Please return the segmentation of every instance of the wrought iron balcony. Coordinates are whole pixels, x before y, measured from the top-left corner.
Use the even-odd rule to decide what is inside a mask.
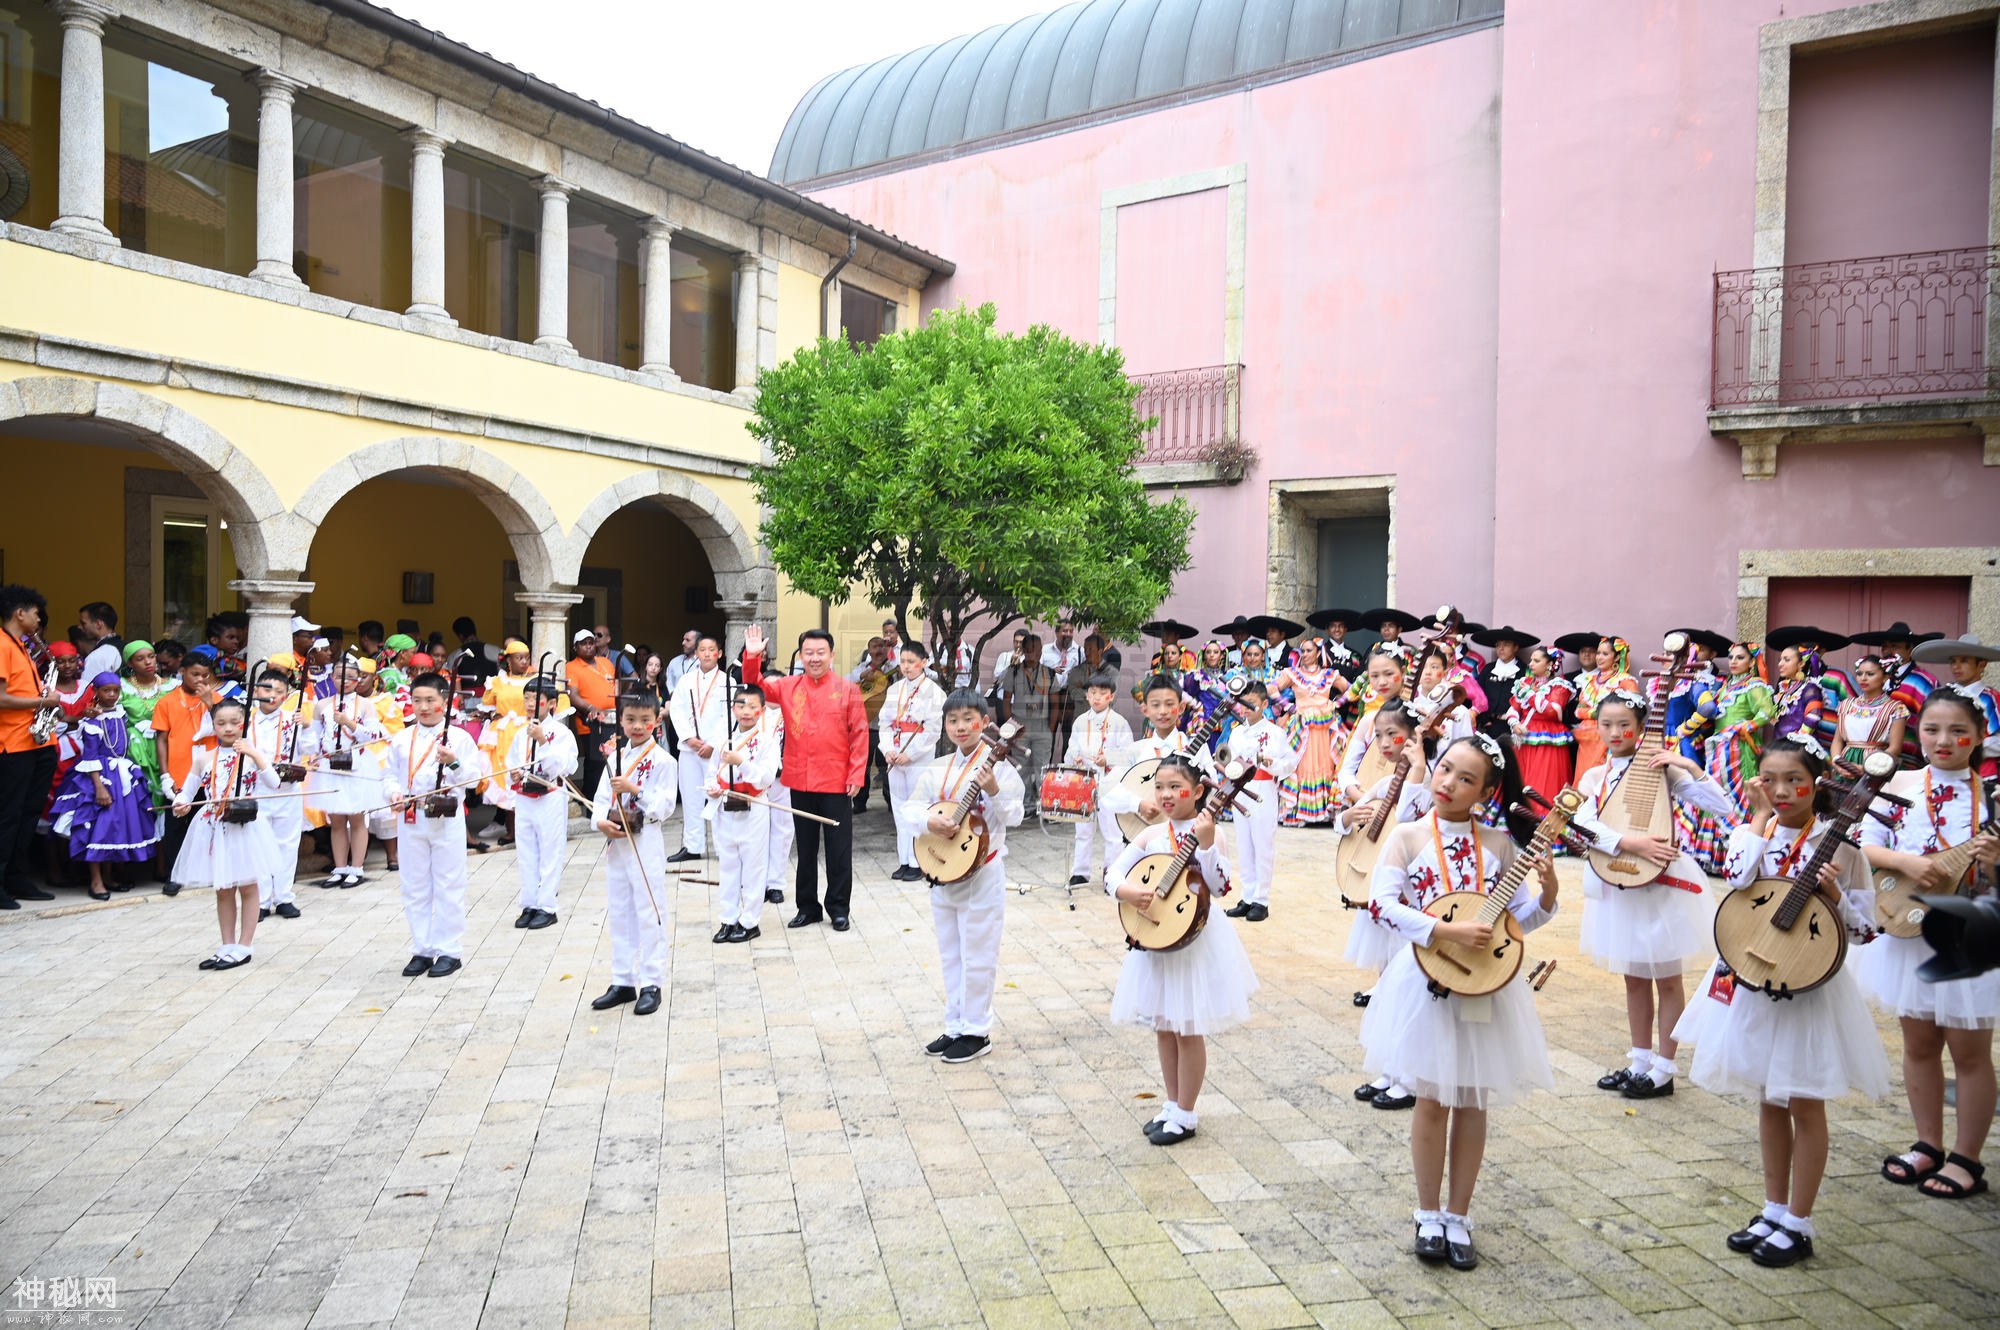
[[[2000,388],[2000,376],[1987,360],[1989,298],[2000,271],[2000,247],[1976,247],[1717,273],[1714,280],[1712,411],[1735,413],[1747,408],[1924,401],[1935,398],[1988,396]]]
[[[1239,424],[1241,386],[1244,367],[1241,363],[1130,376],[1141,388],[1134,407],[1142,418],[1156,418],[1156,424],[1146,433],[1140,466],[1207,465],[1240,475],[1244,460]]]

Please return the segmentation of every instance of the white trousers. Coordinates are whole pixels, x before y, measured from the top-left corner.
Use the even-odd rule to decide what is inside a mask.
[[[945,1034],[952,1036],[989,1034],[992,1024],[992,1009],[1005,907],[1005,873],[1003,857],[986,864],[961,883],[932,886],[930,895],[945,993]]]
[[[566,859],[569,799],[558,792],[540,797],[517,796],[514,804],[517,869],[520,876],[520,908],[541,910],[553,913],[557,912],[558,884]]]
[[[284,798],[260,803],[262,817],[268,821],[276,847],[275,872],[260,883],[259,908],[270,909],[280,904],[295,903],[295,879],[297,871],[298,853],[303,826],[303,799]],[[280,793],[292,794],[297,787],[284,787]]]
[[[678,803],[682,818],[681,848],[689,853],[699,855],[706,853],[707,825],[701,813],[706,800],[705,790],[709,761],[702,758],[683,741],[683,754],[677,765]]]
[[[1248,789],[1259,798],[1254,802],[1246,799],[1235,815],[1235,824],[1238,829],[1234,867],[1237,881],[1245,902],[1268,905],[1273,877],[1275,836],[1279,821],[1278,782],[1257,780]]]
[[[1100,806],[1091,819],[1077,824],[1070,876],[1092,877],[1091,863],[1094,842],[1101,839],[1104,849],[1104,862],[1107,869],[1122,850],[1125,842],[1115,814]],[[1100,792],[1105,781],[1100,777]]]
[[[613,984],[631,987],[663,986],[668,931],[672,920],[672,900],[666,885],[665,851],[658,825],[649,825],[638,832],[636,841],[611,840],[606,851],[608,914],[612,937]]]
[[[466,863],[465,826],[462,810],[450,818],[429,818],[419,812],[415,824],[402,823],[399,828],[401,893],[414,956],[461,958],[465,926]]]
[[[774,783],[766,789],[765,799],[777,808],[769,811],[770,832],[766,860],[766,888],[783,892],[790,880],[788,868],[794,844],[794,820],[790,813],[792,802],[790,789],[781,783]]]
[[[891,810],[894,816],[897,834],[898,866],[918,866],[913,844],[925,825],[921,817],[906,816],[904,809],[907,801],[912,797],[923,766],[915,761],[907,764],[889,767],[887,776]]]
[[[759,926],[768,874],[766,860],[770,844],[772,812],[754,804],[744,811],[732,812],[718,806],[713,832],[719,865],[718,907],[720,924],[741,924],[745,929]]]

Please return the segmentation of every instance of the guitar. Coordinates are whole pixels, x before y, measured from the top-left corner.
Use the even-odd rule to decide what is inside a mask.
[[[1941,894],[1924,891],[1915,880],[1889,870],[1875,874],[1875,917],[1880,930],[1898,938],[1919,937],[1923,919],[1930,909],[1920,901],[1919,894]],[[1972,833],[1964,842],[1925,857],[1928,862],[1936,864],[1951,884],[1953,894],[1970,897],[1980,893],[1980,875],[1972,872],[1975,843],[1981,834],[1992,832],[1991,804],[1993,792],[1981,782],[1988,816],[1982,825],[1979,815],[1981,809],[1975,804]]]
[[[1852,827],[1865,816],[1879,789],[1896,771],[1896,761],[1885,753],[1874,753],[1853,780],[1813,855],[1794,878],[1760,878],[1744,889],[1727,893],[1714,920],[1714,938],[1721,961],[1734,972],[1735,982],[1780,998],[1811,991],[1827,982],[1842,966],[1848,946],[1845,927],[1836,907],[1820,894],[1816,879],[1829,867]]]
[[[1152,889],[1154,898],[1144,906],[1119,901],[1120,922],[1130,948],[1166,952],[1189,946],[1206,925],[1212,892],[1195,860],[1199,843],[1192,829],[1175,838],[1172,853],[1152,853],[1140,858],[1126,875],[1125,884]],[[1254,779],[1255,767],[1232,762],[1206,804],[1209,812],[1220,815]]]
[[[1199,754],[1232,712],[1235,701],[1247,686],[1247,678],[1229,681],[1230,702],[1204,718],[1188,736],[1184,752],[1192,758]],[[1152,795],[1154,778],[1161,758],[1142,758],[1127,767],[1115,777],[1113,783],[1125,789],[1141,802]],[[1146,828],[1161,821],[1164,815],[1148,817],[1137,811],[1116,813],[1115,817],[1127,843],[1133,840]]]
[[[1382,836],[1397,806],[1412,765],[1411,755],[1406,751],[1397,758],[1381,805],[1364,828],[1343,836],[1335,849],[1334,880],[1345,898],[1345,890],[1351,887],[1359,891],[1365,901],[1375,865],[1382,849]]]
[[[1519,973],[1524,957],[1524,936],[1519,923],[1508,907],[1518,887],[1525,880],[1533,860],[1547,851],[1565,832],[1584,800],[1572,787],[1560,790],[1533,836],[1488,892],[1460,891],[1447,893],[1427,905],[1424,912],[1445,923],[1468,917],[1493,927],[1493,937],[1484,949],[1436,939],[1427,945],[1413,943],[1416,961],[1434,988],[1463,997],[1485,996],[1501,989]]]
[[[1668,748],[1665,702],[1677,679],[1691,672],[1692,648],[1686,636],[1675,631],[1664,639],[1666,667],[1659,679],[1638,746],[1617,785],[1615,800],[1608,791],[1599,793],[1597,815],[1604,824],[1616,831],[1642,833],[1672,842],[1676,835],[1668,771],[1651,765],[1652,758]],[[1601,880],[1622,890],[1656,883],[1666,867],[1624,851],[1613,853],[1592,849],[1587,852],[1591,865]]]
[[[1002,726],[987,725],[981,735],[985,752],[965,774],[959,794],[951,800],[932,803],[927,815],[949,821],[955,830],[948,836],[926,830],[915,839],[915,852],[924,875],[935,884],[949,885],[964,880],[987,860],[990,832],[983,816],[974,806],[981,792],[979,781],[1004,755],[1023,726],[1011,720]]]

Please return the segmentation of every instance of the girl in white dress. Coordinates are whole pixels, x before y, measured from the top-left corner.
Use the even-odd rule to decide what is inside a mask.
[[[1601,699],[1595,717],[1608,759],[1583,774],[1576,787],[1589,803],[1573,824],[1606,853],[1624,853],[1662,868],[1655,882],[1628,890],[1603,881],[1589,861],[1585,862],[1580,948],[1600,967],[1623,976],[1630,1047],[1628,1064],[1599,1078],[1598,1087],[1633,1099],[1672,1095],[1678,1048],[1673,1032],[1686,1005],[1685,970],[1712,947],[1713,902],[1703,892],[1708,877],[1671,831],[1665,837],[1612,829],[1597,819],[1628,777],[1648,714],[1645,701],[1629,690],[1616,690]],[[1674,746],[1652,757],[1651,766],[1664,770],[1671,801],[1708,813],[1725,828],[1736,822],[1736,807],[1726,792]]]
[[[1415,1254],[1426,1261],[1444,1260],[1464,1271],[1477,1265],[1468,1212],[1486,1142],[1488,1110],[1552,1082],[1543,1033],[1527,983],[1519,976],[1487,998],[1434,995],[1411,947],[1404,947],[1387,968],[1361,1027],[1366,1067],[1412,1089],[1417,1097],[1411,1145],[1418,1200]],[[1373,878],[1370,907],[1382,924],[1418,947],[1438,940],[1485,947],[1494,931],[1475,919],[1446,922],[1424,913],[1425,905],[1454,891],[1489,892],[1515,862],[1518,843],[1532,835],[1532,820],[1511,815],[1509,833],[1477,825],[1472,813],[1498,790],[1503,808],[1513,808],[1521,786],[1497,741],[1476,733],[1441,752],[1431,778],[1432,814],[1391,831]],[[1533,864],[1540,890],[1517,890],[1507,905],[1525,932],[1540,927],[1556,913],[1557,878],[1546,855]],[[1447,1156],[1450,1164],[1449,1194],[1445,1194]]]
[[[1916,1183],[1926,1196],[1957,1200],[1987,1190],[1981,1153],[1995,1115],[1996,1087],[1992,1055],[1994,1026],[2000,1015],[2000,971],[1934,985],[1917,977],[1916,969],[1932,952],[1923,939],[1883,936],[1860,963],[1860,978],[1873,1000],[1899,1017],[1903,1035],[1906,1090],[1919,1139],[1907,1153],[1884,1160],[1882,1175],[1901,1185]],[[1885,789],[1910,801],[1907,809],[1884,806],[1894,830],[1870,819],[1863,832],[1864,851],[1871,866],[1916,879],[1924,892],[1949,893],[1957,888],[1930,857],[1973,839],[1973,860],[1990,876],[2000,853],[1992,795],[1971,767],[1985,736],[1983,715],[1976,704],[1946,686],[1929,694],[1918,717],[1918,736],[1928,766],[1896,775]],[[1934,1143],[1943,1139],[1943,1053],[1950,1050],[1957,1081],[1955,1149],[1946,1155]]]
[[[1259,984],[1232,920],[1220,908],[1210,908],[1205,926],[1190,944],[1175,951],[1129,950],[1113,997],[1111,1015],[1113,1023],[1141,1025],[1154,1030],[1167,1101],[1160,1114],[1144,1126],[1145,1133],[1154,1145],[1169,1146],[1196,1134],[1197,1116],[1194,1109],[1207,1069],[1206,1037],[1242,1023],[1249,1015],[1249,997]],[[1187,756],[1164,757],[1155,777],[1154,798],[1167,820],[1142,832],[1106,870],[1107,892],[1122,901],[1140,905],[1153,897],[1151,888],[1125,882],[1133,867],[1148,854],[1171,853],[1175,839],[1192,833],[1197,845],[1194,861],[1212,892],[1226,893],[1229,876],[1215,817],[1203,804],[1208,785]]]
[[[173,879],[185,887],[205,885],[214,887],[221,945],[198,969],[229,970],[251,961],[261,884],[278,870],[279,855],[266,811],[254,802],[257,795],[274,793],[280,787],[269,758],[243,738],[247,711],[241,701],[226,698],[213,704],[208,715],[217,741],[214,751],[195,749],[190,770],[172,811],[179,818],[198,808],[173,868]],[[256,816],[250,821],[234,821],[226,815],[232,807],[250,809]]]
[[[1759,1215],[1725,1240],[1728,1247],[1767,1267],[1788,1266],[1813,1254],[1811,1213],[1829,1152],[1825,1102],[1855,1092],[1877,1098],[1888,1092],[1888,1063],[1851,966],[1844,966],[1820,987],[1779,998],[1736,985],[1719,960],[1711,968],[1698,997],[1673,1030],[1676,1037],[1697,1044],[1690,1073],[1695,1084],[1718,1094],[1754,1095],[1759,1101],[1759,1132],[1767,1202]],[[1829,824],[1819,819],[1829,801],[1816,784],[1826,768],[1823,756],[1796,739],[1778,739],[1765,748],[1759,775],[1745,783],[1751,818],[1732,832],[1726,858],[1726,888],[1740,891],[1761,878],[1793,878],[1809,864]],[[1838,849],[1818,888],[1839,910],[1855,942],[1872,939],[1873,890],[1863,859],[1850,845]]]
[[[373,700],[360,694],[363,671],[352,666],[341,672],[341,694],[323,702],[318,739],[320,758],[308,786],[313,804],[327,818],[333,864],[328,877],[317,884],[323,888],[351,888],[361,884],[368,841],[368,811],[384,804],[381,757],[375,746],[384,737]],[[352,766],[344,770],[332,768],[328,757],[336,753],[349,754]]]

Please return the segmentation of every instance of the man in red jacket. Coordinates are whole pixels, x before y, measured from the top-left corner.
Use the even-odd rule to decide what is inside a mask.
[[[825,828],[827,887],[823,917],[818,892],[818,855],[822,823],[794,818],[798,863],[796,885],[798,912],[786,926],[799,929],[829,917],[836,932],[848,930],[852,882],[852,801],[866,779],[870,732],[860,688],[831,669],[834,640],[825,630],[811,629],[801,636],[799,651],[803,674],[767,677],[762,670],[767,641],[761,628],[753,625],[744,631],[743,682],[764,688],[768,701],[781,708],[786,733],[781,781],[790,790],[794,809],[833,820],[837,825]]]

